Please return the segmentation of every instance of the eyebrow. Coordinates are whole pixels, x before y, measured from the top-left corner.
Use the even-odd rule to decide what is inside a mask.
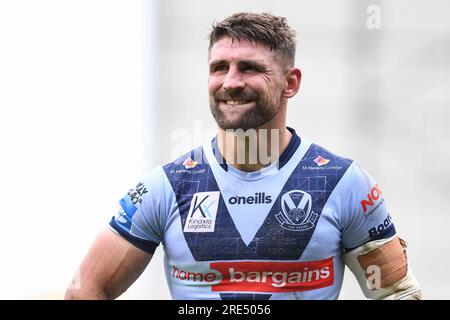
[[[256,67],[262,70],[264,70],[266,69],[266,65],[263,60],[239,60],[237,65],[241,65],[245,64]],[[209,68],[212,69],[220,65],[226,65],[230,63],[226,60],[214,60],[209,63]]]

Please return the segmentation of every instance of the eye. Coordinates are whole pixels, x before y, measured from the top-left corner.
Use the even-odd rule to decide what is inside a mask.
[[[254,65],[250,64],[243,64],[240,68],[241,72],[261,72],[260,68]]]
[[[211,65],[210,72],[210,73],[221,72],[221,71],[225,71],[227,70],[227,66],[224,64],[220,64],[212,66]]]

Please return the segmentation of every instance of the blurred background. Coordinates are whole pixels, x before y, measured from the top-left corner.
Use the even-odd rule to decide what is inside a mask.
[[[177,155],[210,139],[214,133],[215,124],[209,110],[207,95],[207,35],[213,22],[238,11],[268,12],[286,17],[298,34],[297,64],[304,74],[300,91],[289,103],[288,124],[304,136],[339,154],[356,159],[375,177],[385,196],[399,234],[408,241],[410,262],[426,299],[448,299],[450,282],[444,273],[450,269],[449,213],[450,159],[450,19],[450,2],[443,0],[340,0],[296,1],[286,0],[244,1],[160,0],[0,0],[0,161],[1,227],[0,299],[60,299],[94,238],[116,212],[116,203],[137,180],[159,163],[167,163]],[[170,299],[163,271],[163,252],[161,246],[143,275],[120,299]],[[364,299],[353,275],[347,270],[340,299]]]

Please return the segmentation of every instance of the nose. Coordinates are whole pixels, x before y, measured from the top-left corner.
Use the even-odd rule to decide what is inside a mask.
[[[230,67],[226,76],[224,80],[223,87],[225,90],[230,91],[242,89],[245,87],[245,83],[241,73],[236,67]]]

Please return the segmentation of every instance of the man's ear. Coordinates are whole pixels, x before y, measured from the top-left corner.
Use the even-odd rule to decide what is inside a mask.
[[[286,98],[291,98],[296,95],[299,89],[301,80],[301,73],[300,69],[296,68],[292,68],[286,75],[284,81],[286,82],[285,84],[285,88],[282,93],[282,96]]]

